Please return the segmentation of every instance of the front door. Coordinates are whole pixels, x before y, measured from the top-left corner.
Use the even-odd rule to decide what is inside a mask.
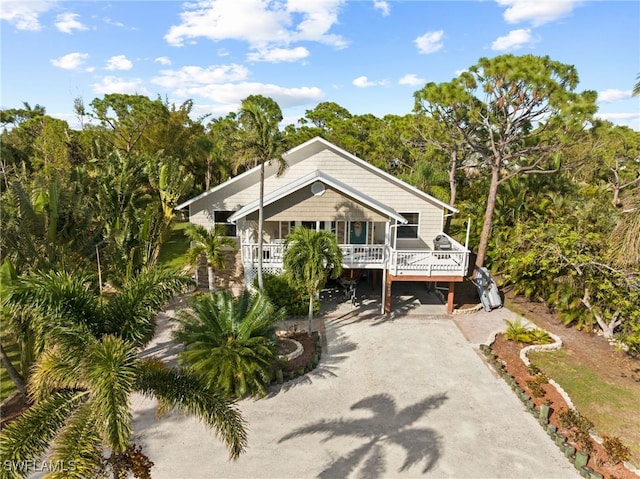
[[[350,244],[366,244],[367,234],[367,222],[363,221],[355,221],[350,223]]]

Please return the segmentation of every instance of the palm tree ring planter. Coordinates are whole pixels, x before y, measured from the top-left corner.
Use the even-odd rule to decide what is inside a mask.
[[[299,357],[303,354],[304,349],[301,343],[295,339],[283,337],[279,337],[277,343],[278,341],[278,359],[286,361],[291,361]]]

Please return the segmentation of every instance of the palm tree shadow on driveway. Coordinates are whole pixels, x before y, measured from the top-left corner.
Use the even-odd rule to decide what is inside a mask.
[[[351,406],[351,410],[365,409],[372,412],[372,416],[367,418],[350,419],[324,420],[299,428],[287,434],[280,439],[280,443],[305,435],[322,434],[326,436],[322,442],[341,437],[367,440],[363,444],[330,462],[318,476],[320,479],[346,478],[360,466],[360,477],[373,478],[387,477],[385,449],[391,446],[398,446],[404,450],[405,458],[398,472],[404,471],[424,461],[423,473],[429,471],[435,464],[441,455],[442,443],[440,435],[434,429],[426,428],[410,427],[429,411],[438,408],[448,399],[445,393],[430,396],[414,404],[398,410],[394,399],[388,394],[378,394],[364,398]]]

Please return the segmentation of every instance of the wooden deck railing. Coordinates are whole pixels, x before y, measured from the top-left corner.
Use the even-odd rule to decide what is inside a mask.
[[[344,244],[338,245],[343,253],[343,268],[378,269],[387,268],[392,275],[433,276],[466,276],[469,259],[469,251],[456,241],[448,237],[452,245],[452,250],[433,250],[429,249],[395,250],[387,245],[364,245]],[[282,267],[285,247],[283,242],[265,243],[263,247],[263,266]],[[258,244],[241,244],[242,260],[246,266],[257,266],[258,260]]]

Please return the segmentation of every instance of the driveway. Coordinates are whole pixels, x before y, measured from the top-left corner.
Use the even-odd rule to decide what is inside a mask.
[[[154,402],[134,396],[135,430],[154,464],[153,479],[242,478],[264,478],[283,479],[360,477],[365,479],[429,477],[480,478],[579,478],[575,470],[504,382],[487,365],[453,320],[407,314],[388,319],[367,315],[335,314],[322,320],[327,347],[318,368],[304,377],[276,388],[266,399],[241,401],[240,407],[248,425],[248,451],[232,464],[221,442],[196,421],[173,413],[157,419]],[[158,354],[170,359],[175,353],[168,340],[166,321],[151,348]],[[493,311],[501,318],[508,310]]]

